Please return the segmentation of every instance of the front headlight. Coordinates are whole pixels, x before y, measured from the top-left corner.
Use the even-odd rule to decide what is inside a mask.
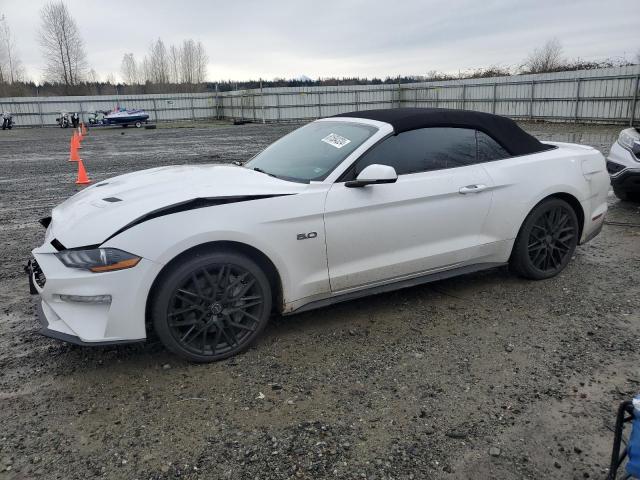
[[[133,267],[138,264],[142,258],[121,250],[112,248],[95,248],[97,249],[75,250],[64,250],[55,254],[65,266],[70,268],[85,269],[94,272],[104,272],[124,269]]]
[[[633,134],[629,129],[621,131],[619,135],[618,142],[622,147],[630,151],[634,151],[634,146],[636,143],[640,144],[640,136]]]

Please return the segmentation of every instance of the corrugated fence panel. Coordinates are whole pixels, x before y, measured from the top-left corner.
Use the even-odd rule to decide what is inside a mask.
[[[348,86],[269,88],[217,93],[89,96],[77,97],[32,97],[0,99],[0,109],[12,112],[18,126],[40,126],[53,125],[60,112],[79,112],[85,122],[89,113],[98,110],[111,110],[117,105],[128,108],[143,109],[150,115],[150,121],[165,121],[228,118],[270,122],[308,120],[345,112],[371,109],[405,107],[433,107],[475,110],[494,113],[520,119],[622,123],[640,122],[640,97],[639,91],[640,65],[593,70],[445,81],[420,82],[400,85],[388,84]]]

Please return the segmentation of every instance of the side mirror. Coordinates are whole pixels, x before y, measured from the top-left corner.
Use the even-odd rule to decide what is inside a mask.
[[[394,168],[390,166],[378,164],[373,164],[364,168],[355,180],[345,182],[345,187],[353,188],[362,187],[372,184],[382,184],[395,183],[397,180],[397,174]]]

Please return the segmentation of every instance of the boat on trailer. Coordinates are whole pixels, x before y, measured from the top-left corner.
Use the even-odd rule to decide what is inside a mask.
[[[106,115],[105,114],[104,121],[109,125],[119,125],[126,127],[130,125],[134,125],[139,129],[143,123],[147,123],[149,116],[144,110],[136,109],[130,110],[122,108],[113,111]]]

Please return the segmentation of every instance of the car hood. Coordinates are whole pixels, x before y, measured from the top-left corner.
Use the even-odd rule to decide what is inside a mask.
[[[286,181],[242,167],[222,165],[185,165],[154,168],[131,173],[105,180],[83,190],[53,209],[51,222],[46,237],[46,242],[55,239],[68,249],[100,244],[120,230],[154,212],[199,199],[214,201],[218,199],[238,199],[293,194],[298,193],[306,188],[307,184]],[[199,202],[201,206],[207,202]]]

